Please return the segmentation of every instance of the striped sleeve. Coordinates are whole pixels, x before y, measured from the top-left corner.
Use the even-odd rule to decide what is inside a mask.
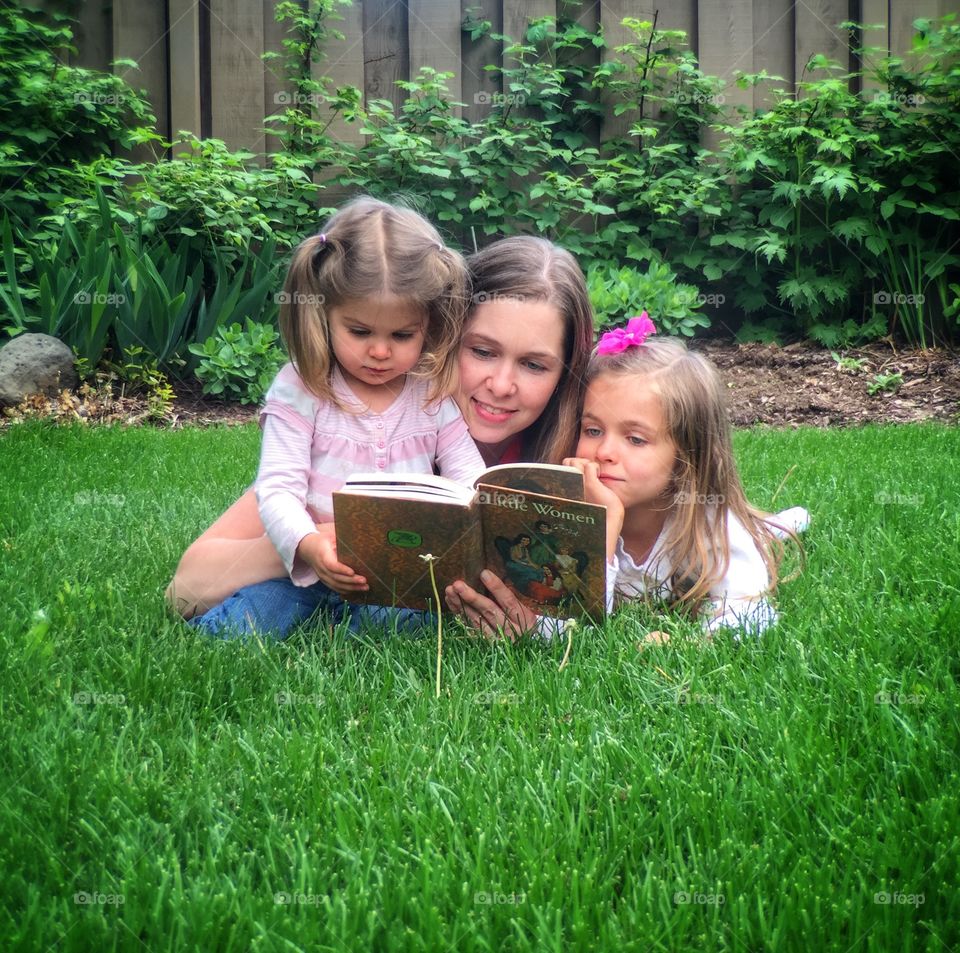
[[[441,476],[448,478],[467,486],[472,486],[486,468],[478,449],[469,434],[465,420],[453,399],[447,398],[440,403],[439,411],[436,462]]]

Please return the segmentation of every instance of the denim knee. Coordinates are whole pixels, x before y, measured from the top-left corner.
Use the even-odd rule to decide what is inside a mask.
[[[202,615],[189,620],[187,624],[199,629],[207,634],[224,640],[245,639],[255,634],[266,635],[279,640],[287,639],[297,625],[307,620],[322,608],[328,610],[337,622],[343,617],[344,603],[338,595],[321,582],[307,587],[297,587],[287,576],[243,587],[223,602]]]

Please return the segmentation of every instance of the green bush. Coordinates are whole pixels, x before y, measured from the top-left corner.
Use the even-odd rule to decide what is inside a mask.
[[[239,400],[242,404],[259,403],[276,375],[287,359],[285,353],[279,345],[279,333],[273,326],[258,323],[248,319],[242,329],[239,323],[221,328],[201,345],[190,345],[190,351],[201,358],[195,372],[202,384],[204,394]]]

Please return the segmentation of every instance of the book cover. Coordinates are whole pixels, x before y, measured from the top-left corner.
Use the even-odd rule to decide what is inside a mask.
[[[459,578],[483,593],[480,572],[486,567],[499,576],[524,604],[543,616],[603,618],[605,607],[605,508],[584,502],[582,475],[574,468],[534,464],[519,464],[492,468],[482,475],[475,491],[431,475],[358,475],[333,495],[339,559],[367,578],[370,590],[349,596],[353,602],[427,609],[434,601],[429,566],[421,557],[431,553],[441,600],[445,586]]]

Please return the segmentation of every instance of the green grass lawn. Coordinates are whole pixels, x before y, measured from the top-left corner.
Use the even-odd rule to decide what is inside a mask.
[[[353,642],[320,628],[269,648],[206,642],[165,614],[161,593],[184,547],[251,481],[258,450],[257,430],[52,429],[31,423],[0,435],[0,949],[7,950],[537,950],[952,950],[959,943],[960,641],[960,430],[934,425],[835,431],[751,431],[737,434],[738,457],[750,497],[766,508],[791,467],[775,508],[803,503],[812,513],[805,574],[780,593],[781,623],[758,642],[700,645],[688,637],[640,655],[633,644],[643,619],[636,609],[578,635],[568,667],[557,672],[564,646],[488,645],[451,632],[445,647],[444,695],[434,699],[434,640]]]

